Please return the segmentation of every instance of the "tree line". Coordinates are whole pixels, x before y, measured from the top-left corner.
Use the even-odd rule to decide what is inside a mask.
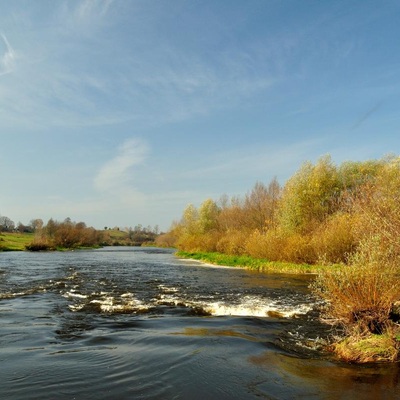
[[[294,175],[290,177],[283,188],[275,178],[268,184],[257,182],[251,190],[243,197],[222,195],[219,200],[206,199],[197,209],[193,204],[189,204],[183,212],[181,219],[173,223],[168,233],[157,238],[159,244],[169,244],[185,251],[214,251],[235,255],[248,255],[273,261],[287,261],[299,263],[346,263],[357,250],[362,240],[374,230],[379,232],[383,229],[387,230],[399,223],[400,207],[397,200],[400,193],[400,176],[399,172],[400,157],[390,156],[382,159],[356,162],[345,162],[338,166],[333,163],[329,155],[320,158],[315,164],[306,161]]]
[[[61,248],[68,249],[87,247],[112,246],[140,246],[144,244],[153,244],[159,233],[159,229],[157,225],[154,228],[150,226],[145,227],[140,224],[122,229],[118,227],[110,228],[105,227],[104,230],[96,230],[95,228],[87,226],[85,222],[78,222],[72,221],[69,217],[62,221],[58,221],[50,218],[46,224],[40,219],[32,219],[28,225],[24,225],[20,221],[17,226],[10,218],[4,216],[0,216],[0,233],[10,233],[33,234],[33,241],[25,247],[29,250],[49,250]]]
[[[11,232],[30,233],[34,231],[32,224],[27,225],[23,225],[20,221],[17,226],[16,226],[14,221],[8,217],[6,216],[1,216],[0,214],[0,232]]]

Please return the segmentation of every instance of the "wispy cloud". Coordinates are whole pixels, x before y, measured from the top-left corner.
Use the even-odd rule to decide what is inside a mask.
[[[126,141],[119,147],[117,155],[103,165],[95,178],[94,182],[95,188],[101,191],[111,191],[117,189],[122,190],[126,190],[130,180],[134,172],[133,167],[143,163],[148,153],[148,147],[146,143],[139,139],[135,138]]]
[[[171,40],[168,35],[160,35],[157,26],[165,23],[163,14],[153,18],[152,7],[142,5],[138,10],[134,2],[115,2],[111,0],[86,0],[78,2],[65,1],[56,3],[46,11],[46,23],[26,35],[24,41],[17,42],[14,46],[21,61],[14,78],[1,81],[0,114],[2,125],[15,128],[97,126],[135,121],[136,126],[151,126],[189,119],[194,116],[212,113],[219,109],[232,107],[260,92],[268,91],[276,82],[276,78],[268,69],[258,49],[239,52],[234,45],[229,51],[221,52],[211,51],[209,57],[186,44]],[[0,39],[6,49],[0,61],[0,74],[10,73],[15,59],[15,52],[3,34]],[[34,13],[28,10],[26,19],[33,25]],[[120,30],[120,24],[127,24],[127,14],[132,20],[127,28]],[[259,66],[263,67],[261,73],[254,73]]]
[[[57,30],[65,34],[76,34],[84,36],[89,33],[94,29],[100,28],[103,24],[109,22],[107,18],[108,14],[112,7],[114,0],[82,0],[78,2],[73,2],[66,0],[59,2],[59,7],[55,9],[54,17],[58,23]]]
[[[318,153],[318,149],[323,148],[330,138],[323,137],[310,139],[303,139],[281,145],[260,143],[243,146],[239,149],[232,149],[218,152],[218,156],[214,154],[197,167],[175,172],[176,181],[184,182],[186,188],[195,189],[199,182],[208,182],[207,190],[214,190],[220,195],[225,192],[229,192],[233,194],[239,194],[242,190],[250,188],[258,179],[266,183],[276,176],[282,185],[309,156],[307,155]]]
[[[76,16],[80,19],[85,19],[93,16],[93,14],[101,16],[101,17],[105,15],[110,7],[114,0],[83,0],[79,5],[76,10]]]
[[[16,55],[15,57],[15,52],[4,34],[0,34],[0,36],[2,40],[5,47],[5,50],[3,54],[0,58],[0,76],[3,75],[7,74],[13,71]]]

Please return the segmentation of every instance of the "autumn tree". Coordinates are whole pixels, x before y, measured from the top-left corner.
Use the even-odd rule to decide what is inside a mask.
[[[58,227],[59,223],[53,220],[53,218],[50,218],[47,223],[46,226],[46,232],[47,236],[51,239],[54,238],[55,233]]]
[[[206,233],[217,229],[218,225],[218,216],[220,211],[218,206],[216,202],[211,199],[208,199],[203,202],[199,208],[198,213],[198,228],[200,233]]]
[[[337,203],[336,199],[340,196],[341,186],[336,167],[329,156],[324,156],[318,160],[314,166],[311,162],[304,163],[301,167],[287,182],[284,188],[281,201],[279,221],[282,226],[290,232],[306,232],[316,224],[320,223],[325,220],[327,216],[335,211],[335,207]]]
[[[244,206],[246,217],[246,223],[251,230],[257,229],[261,232],[274,225],[277,208],[281,190],[280,186],[275,177],[267,187],[263,183],[257,182],[251,192],[245,196]]]
[[[218,215],[218,225],[220,230],[224,232],[242,230],[246,224],[247,216],[246,218],[243,201],[238,197],[233,197],[229,200],[225,195],[220,201],[221,205],[219,214]]]
[[[197,209],[193,204],[189,204],[185,209],[182,216],[181,223],[183,230],[184,234],[195,234],[198,232],[198,228],[199,214]]]

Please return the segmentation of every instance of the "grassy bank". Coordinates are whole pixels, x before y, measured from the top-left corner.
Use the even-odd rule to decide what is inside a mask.
[[[259,259],[244,255],[239,256],[222,254],[217,252],[195,252],[177,251],[176,256],[181,258],[192,259],[216,265],[238,267],[246,268],[260,272],[281,273],[317,273],[325,267],[319,265],[299,264],[285,262],[271,261],[264,259]]]
[[[0,251],[20,251],[25,250],[25,246],[32,242],[34,235],[33,233],[0,233]]]

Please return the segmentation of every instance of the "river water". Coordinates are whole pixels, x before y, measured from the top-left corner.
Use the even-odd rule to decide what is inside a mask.
[[[399,366],[395,365],[354,366],[336,362],[320,349],[330,329],[319,322],[316,304],[308,289],[312,277],[305,275],[269,275],[239,269],[210,266],[176,258],[171,249],[111,247],[97,250],[66,252],[29,253],[25,252],[0,253],[0,399],[261,399],[400,399]]]

